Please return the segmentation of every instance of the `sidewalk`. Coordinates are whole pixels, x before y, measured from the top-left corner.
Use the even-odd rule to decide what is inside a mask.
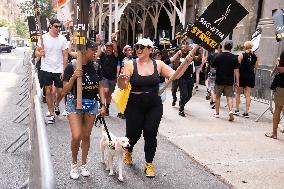
[[[272,130],[272,114],[268,112],[257,122],[253,121],[266,109],[267,105],[252,101],[251,108],[250,118],[236,117],[234,122],[228,122],[228,112],[225,101],[225,97],[221,98],[221,103],[220,118],[215,118],[211,115],[214,111],[209,107],[209,101],[205,101],[205,87],[198,90],[196,94],[185,107],[186,118],[178,116],[178,107],[171,107],[172,98],[170,90],[167,91],[167,99],[164,103],[164,112],[163,119],[160,126],[159,133],[164,136],[201,164],[211,170],[214,174],[219,176],[231,184],[236,188],[284,188],[284,134],[278,132],[278,141],[265,137],[264,134]],[[242,103],[241,113],[245,105]]]

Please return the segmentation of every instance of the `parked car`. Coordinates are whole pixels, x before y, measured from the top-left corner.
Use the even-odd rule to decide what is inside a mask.
[[[10,53],[12,51],[13,47],[13,46],[5,44],[0,44],[0,52],[6,51],[4,52]]]

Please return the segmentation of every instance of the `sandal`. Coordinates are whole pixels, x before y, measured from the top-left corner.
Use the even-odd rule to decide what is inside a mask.
[[[265,136],[270,138],[277,139],[277,136],[273,136],[273,133],[265,133]]]

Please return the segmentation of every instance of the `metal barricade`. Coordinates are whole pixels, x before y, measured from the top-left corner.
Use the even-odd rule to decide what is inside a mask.
[[[30,62],[32,68],[32,72],[31,72],[33,84],[32,85],[31,97],[32,101],[30,107],[31,107],[30,120],[29,131],[31,150],[30,172],[29,177],[25,182],[20,188],[27,188],[48,189],[52,189],[56,188],[55,176],[51,156],[44,119],[43,114],[41,107],[41,100],[40,102],[41,95],[41,91],[37,75],[34,65]]]
[[[272,72],[270,69],[266,69],[258,68],[255,73],[255,87],[256,88],[252,89],[251,95],[251,99],[258,102],[265,104],[269,105],[268,106],[263,113],[260,114],[255,121],[257,122],[268,110],[272,113],[273,113],[272,100],[273,102],[273,93],[270,89],[272,78],[271,76]]]

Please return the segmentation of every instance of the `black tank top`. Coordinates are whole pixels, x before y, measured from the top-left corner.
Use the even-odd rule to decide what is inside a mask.
[[[242,61],[240,65],[240,74],[252,74],[252,75],[254,74],[254,70],[257,59],[257,56],[253,53],[243,53],[243,57]]]
[[[157,68],[157,65],[155,60],[151,60],[153,61],[154,68],[154,72],[152,75],[144,76],[139,75],[138,72],[136,59],[134,59],[133,61],[134,71],[133,69],[133,74],[130,79],[131,88],[131,92],[147,92],[151,93],[158,94],[159,89],[159,85],[160,79],[159,81],[159,76]]]

